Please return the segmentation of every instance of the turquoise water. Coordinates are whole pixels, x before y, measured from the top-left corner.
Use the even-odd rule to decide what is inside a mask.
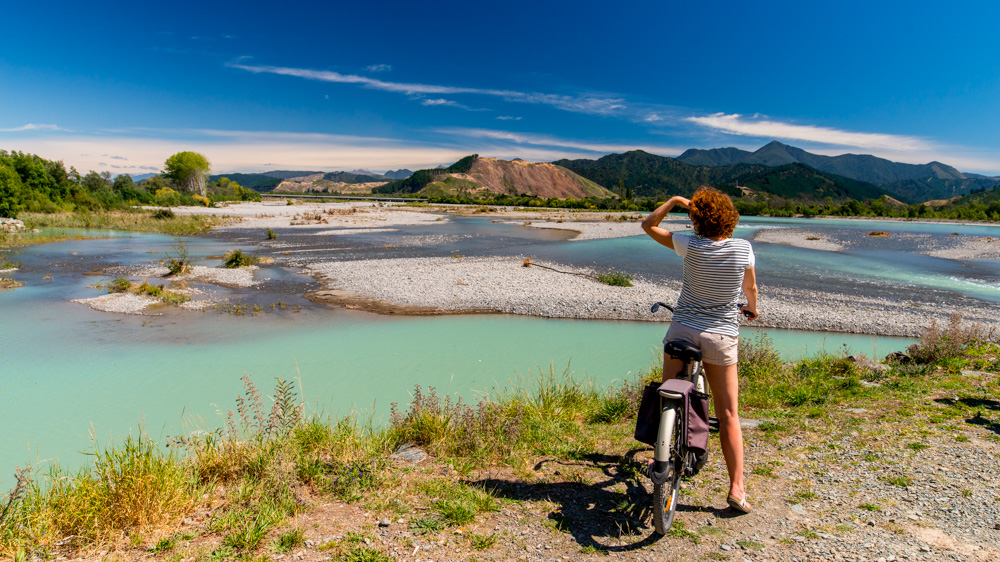
[[[142,424],[154,438],[217,426],[242,390],[241,376],[248,372],[267,394],[275,377],[299,378],[305,400],[312,410],[336,416],[356,412],[383,424],[391,401],[406,405],[415,383],[473,401],[482,393],[554,368],[605,386],[646,370],[655,363],[666,323],[560,320],[492,315],[429,317],[384,316],[312,306],[299,296],[312,280],[277,266],[257,271],[257,277],[272,279],[266,290],[211,289],[218,293],[266,305],[280,300],[291,305],[288,309],[253,317],[174,311],[155,317],[130,317],[97,312],[68,300],[100,294],[89,286],[102,278],[83,273],[113,265],[147,264],[172,251],[177,241],[163,235],[133,235],[126,237],[50,244],[26,248],[13,258],[24,265],[14,276],[26,286],[0,294],[0,479],[16,465],[54,458],[71,468],[86,460],[92,433],[100,444],[109,444]],[[836,254],[758,243],[759,279],[805,284],[821,279],[862,290],[892,290],[908,296],[905,288],[916,284],[990,301],[996,286],[992,265],[953,263],[894,248],[869,249],[857,254]],[[572,243],[551,232],[479,221],[442,225],[453,233],[475,233],[443,247],[420,247],[412,252],[502,253],[529,253],[568,263],[586,263],[667,276],[681,261],[644,237]],[[811,332],[767,330],[787,361],[820,351],[840,352],[844,343],[854,351],[877,357],[905,348],[913,340]],[[218,265],[216,256],[242,244],[203,237],[184,239],[193,256],[206,265]],[[955,232],[957,226],[837,221],[828,228]],[[749,226],[786,226],[791,221],[747,221]],[[962,227],[977,234],[996,233],[995,227]],[[371,248],[382,248],[384,241],[371,235]],[[372,251],[353,242],[358,257]],[[810,228],[821,228],[819,221],[806,221]]]

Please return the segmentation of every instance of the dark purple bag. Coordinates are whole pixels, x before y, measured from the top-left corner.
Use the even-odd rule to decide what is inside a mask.
[[[644,388],[636,423],[634,438],[643,443],[655,446],[661,412],[660,388],[684,395],[687,425],[682,431],[686,447],[693,452],[700,454],[706,452],[709,432],[709,412],[708,395],[695,390],[691,382],[678,379],[671,379],[663,383],[652,382]]]

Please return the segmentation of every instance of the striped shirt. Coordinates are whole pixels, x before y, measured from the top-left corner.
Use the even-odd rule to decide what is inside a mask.
[[[686,326],[706,332],[738,336],[738,309],[745,270],[755,266],[755,256],[749,241],[732,238],[716,241],[707,238],[674,233],[672,237],[675,252],[684,259],[683,284],[673,319]]]

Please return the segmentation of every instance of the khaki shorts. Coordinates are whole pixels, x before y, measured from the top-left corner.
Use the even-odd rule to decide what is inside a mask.
[[[678,322],[671,322],[670,326],[663,341],[664,345],[670,340],[681,340],[694,345],[702,351],[703,362],[711,365],[722,366],[732,365],[738,363],[738,337],[701,331],[684,325]]]

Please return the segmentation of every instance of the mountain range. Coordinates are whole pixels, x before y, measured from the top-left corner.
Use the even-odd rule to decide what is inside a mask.
[[[966,194],[977,188],[989,188],[997,183],[998,179],[974,174],[965,174],[951,166],[935,161],[925,164],[910,164],[895,162],[871,155],[847,154],[828,156],[811,153],[799,148],[773,141],[753,152],[731,147],[704,150],[691,148],[676,158],[682,162],[697,166],[720,167],[738,164],[757,164],[772,167],[795,163],[805,164],[817,170],[877,185],[896,197],[916,201],[932,199],[943,199]]]

